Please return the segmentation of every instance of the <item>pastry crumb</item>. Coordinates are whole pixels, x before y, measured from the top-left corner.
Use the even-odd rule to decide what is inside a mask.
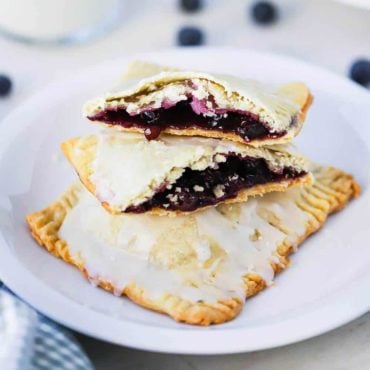
[[[225,194],[224,189],[225,189],[224,185],[218,185],[214,187],[213,191],[214,195],[218,198],[222,197]]]
[[[173,203],[177,203],[178,201],[178,195],[176,194],[169,194],[168,196],[167,194],[167,199],[168,199]]]
[[[253,233],[249,236],[249,239],[252,241],[257,241],[262,239],[262,235],[260,231],[258,229],[254,229]]]
[[[226,162],[226,158],[225,155],[220,154],[216,154],[215,157],[215,161],[219,163]]]

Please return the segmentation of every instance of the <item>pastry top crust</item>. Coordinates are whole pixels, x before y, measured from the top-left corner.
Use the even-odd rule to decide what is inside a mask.
[[[108,130],[98,135],[93,135],[69,140],[62,144],[63,151],[78,173],[80,178],[85,185],[111,212],[119,213],[131,206],[139,205],[152,197],[161,187],[173,184],[187,168],[195,170],[203,170],[226,160],[225,156],[231,153],[239,154],[243,157],[264,158],[271,170],[278,171],[288,167],[300,172],[307,172],[307,160],[295,153],[294,147],[280,146],[268,148],[258,148],[215,139],[193,138],[183,138],[175,136],[163,136],[160,140],[146,141],[141,135],[126,133],[112,133]],[[264,193],[267,189],[261,189],[260,194]],[[270,191],[279,189],[274,186]],[[309,183],[309,177],[304,180]],[[286,183],[282,190],[287,188]]]
[[[228,75],[206,73],[158,66],[144,62],[135,62],[130,64],[122,82],[116,92],[110,93],[86,103],[83,110],[85,116],[92,116],[105,109],[115,109],[122,106],[131,114],[135,114],[148,108],[154,109],[162,107],[163,102],[171,102],[171,104],[184,100],[190,95],[200,100],[207,100],[210,95],[214,103],[221,109],[245,111],[259,116],[272,133],[287,131],[287,137],[281,138],[284,142],[298,133],[303,122],[308,108],[312,101],[312,96],[306,85],[301,82],[293,82],[278,86],[268,86],[254,80],[243,79]]]

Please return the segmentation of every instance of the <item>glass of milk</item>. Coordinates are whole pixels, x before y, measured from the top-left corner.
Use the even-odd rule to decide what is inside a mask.
[[[6,35],[21,41],[42,43],[61,44],[83,42],[106,32],[119,22],[122,18],[122,14],[123,0],[0,0],[0,32]]]

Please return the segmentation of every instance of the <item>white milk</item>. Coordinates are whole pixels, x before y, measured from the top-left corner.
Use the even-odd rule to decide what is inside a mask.
[[[0,29],[4,32],[15,37],[31,41],[36,41],[57,42],[69,38],[73,41],[73,37],[80,38],[88,38],[89,34],[93,34],[100,31],[102,32],[107,26],[117,20],[120,15],[122,0],[12,0],[0,0]]]

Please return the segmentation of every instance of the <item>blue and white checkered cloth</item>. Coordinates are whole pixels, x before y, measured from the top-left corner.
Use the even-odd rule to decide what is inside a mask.
[[[93,370],[93,366],[74,337],[65,329],[38,313],[32,308],[14,295],[0,282],[0,370]]]

